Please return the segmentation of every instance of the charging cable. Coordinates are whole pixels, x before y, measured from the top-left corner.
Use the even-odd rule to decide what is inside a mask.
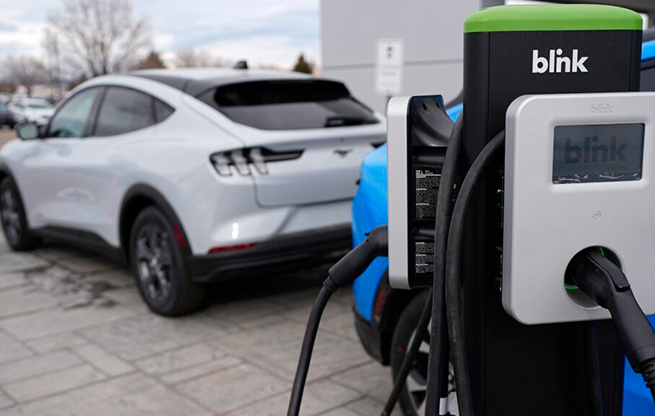
[[[641,373],[655,400],[655,333],[633,294],[628,279],[620,268],[597,249],[590,248],[579,253],[573,258],[566,271],[567,278],[576,283],[581,290],[600,306],[609,310],[615,325],[619,339],[629,362],[635,372]]]
[[[599,351],[598,328],[597,322],[593,321],[583,322],[583,337],[584,363],[587,385],[587,389],[588,403],[590,412],[590,416],[604,416],[601,380],[601,373],[599,357]]]
[[[388,256],[388,233],[387,226],[379,226],[366,236],[368,238],[348,253],[328,271],[328,276],[323,283],[323,287],[319,293],[310,314],[301,350],[299,361],[294,380],[287,416],[298,416],[311,360],[313,349],[322,315],[332,295],[339,289],[350,285],[378,256]]]
[[[505,132],[503,131],[494,137],[481,151],[471,166],[463,182],[454,207],[448,237],[448,244],[446,260],[445,288],[446,304],[446,311],[448,326],[448,336],[450,340],[450,352],[455,371],[455,380],[460,416],[474,416],[473,398],[464,337],[464,326],[461,311],[461,276],[462,256],[464,243],[466,220],[472,197],[478,183],[486,169],[494,158],[504,148]],[[428,395],[432,392],[428,391]]]
[[[448,232],[451,222],[451,216],[455,198],[456,177],[460,165],[463,145],[463,133],[464,117],[463,112],[458,118],[452,132],[442,170],[442,182],[438,194],[435,224],[434,266],[432,296],[432,318],[427,377],[426,415],[446,414],[448,408],[447,401],[449,396],[448,381],[450,357],[448,333],[445,321],[446,316],[445,301],[445,269],[448,241]]]

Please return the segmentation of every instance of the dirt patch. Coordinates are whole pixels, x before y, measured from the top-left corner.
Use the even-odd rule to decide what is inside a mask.
[[[102,307],[112,307],[116,303],[110,299],[103,297],[103,293],[114,288],[110,283],[102,281],[86,282],[82,274],[74,273],[57,266],[53,266],[38,270],[27,272],[26,277],[29,282],[39,290],[50,293],[55,296],[61,296],[67,298],[58,304],[62,309],[66,310],[89,306]]]

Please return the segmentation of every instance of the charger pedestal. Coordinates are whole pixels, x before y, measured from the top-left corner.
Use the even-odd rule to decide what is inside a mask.
[[[583,5],[543,6],[504,6],[482,10],[470,16],[465,23],[464,88],[464,147],[466,163],[470,164],[490,139],[505,128],[505,116],[510,103],[523,94],[537,94],[638,91],[639,83],[642,20],[636,13],[616,7]],[[462,276],[465,328],[476,416],[590,416],[584,367],[583,334],[580,322],[528,326],[517,322],[502,306],[503,268],[503,163],[500,157],[474,197],[468,223]],[[611,323],[603,321],[600,325],[602,387],[605,415],[621,415],[624,359]]]

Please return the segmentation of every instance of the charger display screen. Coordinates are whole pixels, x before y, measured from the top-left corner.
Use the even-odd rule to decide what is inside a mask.
[[[641,180],[642,175],[642,168],[645,127],[644,123],[630,124],[581,125],[569,126],[556,126],[554,132],[554,146],[552,183],[557,184],[631,181]]]

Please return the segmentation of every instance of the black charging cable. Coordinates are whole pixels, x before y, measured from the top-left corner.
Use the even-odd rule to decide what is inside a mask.
[[[432,322],[430,332],[430,347],[428,362],[428,369],[426,405],[426,415],[436,415],[440,414],[441,401],[448,398],[448,380],[450,357],[447,326],[445,320],[446,316],[445,301],[445,269],[448,241],[448,235],[455,196],[456,177],[460,166],[463,144],[463,134],[464,116],[462,113],[458,118],[451,135],[442,171],[442,182],[438,194],[435,224],[434,266],[432,296]]]
[[[328,272],[328,276],[323,283],[323,287],[317,296],[309,318],[301,350],[299,361],[294,380],[287,416],[299,416],[301,404],[314,346],[321,318],[327,304],[332,295],[340,288],[346,287],[365,271],[368,266],[378,257],[388,255],[388,233],[387,226],[380,226],[369,233],[366,240],[353,249],[334,265]]]
[[[436,414],[434,409],[439,409],[440,397],[448,396],[448,348],[446,327],[443,322],[445,311],[443,293],[443,285],[445,250],[454,196],[456,176],[460,158],[462,144],[463,116],[459,116],[451,133],[443,165],[441,171],[441,180],[437,198],[434,236],[435,240],[434,253],[433,292],[427,298],[416,328],[415,335],[407,349],[399,371],[394,382],[393,388],[382,411],[381,416],[387,416],[391,414],[406,383],[406,379],[412,369],[432,317],[432,328],[430,334],[430,352],[428,362],[428,372],[426,406],[426,415]],[[433,375],[438,375],[436,379]],[[438,393],[433,395],[433,391]]]
[[[462,257],[465,235],[466,220],[472,197],[478,183],[486,169],[498,153],[504,149],[505,135],[504,131],[495,136],[481,151],[469,169],[460,189],[453,211],[448,237],[448,244],[446,260],[445,285],[446,311],[448,326],[448,336],[450,340],[450,352],[455,371],[455,380],[460,416],[474,416],[473,398],[464,337],[464,326],[461,311],[461,276]]]
[[[604,416],[602,395],[601,376],[599,351],[598,328],[597,322],[593,321],[583,322],[583,338],[584,362],[587,385],[587,389],[588,403],[591,416]]]
[[[567,280],[575,282],[582,291],[600,306],[609,310],[617,331],[619,340],[632,367],[635,372],[641,373],[655,400],[655,333],[633,294],[629,281],[623,272],[617,265],[595,248],[590,248],[579,253],[573,258],[566,271]]]

